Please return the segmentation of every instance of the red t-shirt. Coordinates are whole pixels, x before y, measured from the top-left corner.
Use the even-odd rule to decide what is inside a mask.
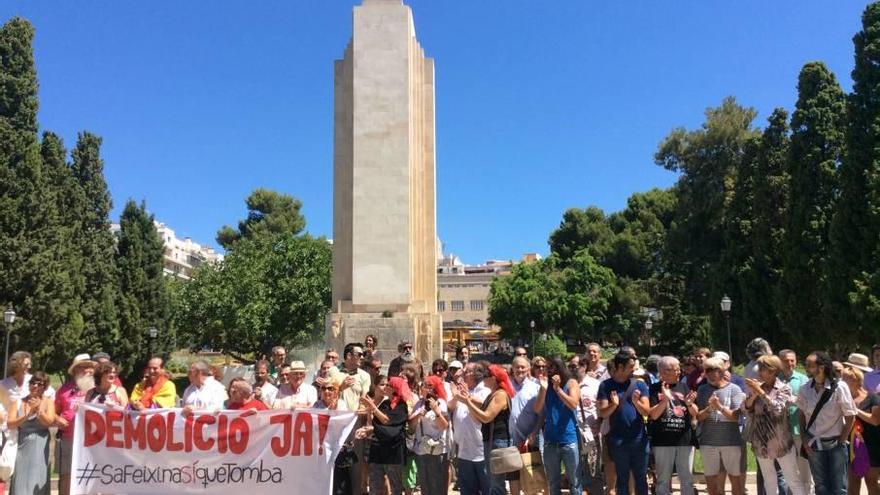
[[[252,399],[249,401],[244,403],[238,404],[231,403],[227,404],[227,409],[232,410],[243,410],[254,409],[260,411],[270,409],[261,401],[256,399]]]

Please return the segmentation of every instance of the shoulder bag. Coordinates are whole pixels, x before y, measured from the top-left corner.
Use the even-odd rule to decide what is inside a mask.
[[[822,395],[812,413],[808,423],[805,429],[801,434],[804,441],[801,446],[800,455],[805,458],[808,458],[804,444],[810,440],[808,440],[809,430],[816,420],[821,409],[829,400],[837,388],[837,380],[831,380],[829,388],[824,390]],[[811,386],[809,382],[805,385]]]
[[[490,433],[488,445],[490,451],[487,456],[489,461],[489,466],[491,474],[504,474],[518,471],[523,468],[523,461],[518,447],[514,446],[493,449],[493,437],[494,429],[490,422]],[[508,409],[510,406],[510,402],[508,397]],[[502,391],[499,393],[506,393]]]

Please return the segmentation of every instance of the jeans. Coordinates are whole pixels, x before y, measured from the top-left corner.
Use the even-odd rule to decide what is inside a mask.
[[[561,495],[561,467],[563,463],[570,482],[570,493],[575,494],[582,494],[579,476],[576,475],[579,471],[578,467],[580,460],[577,442],[571,443],[563,443],[545,442],[543,456],[544,467],[549,487],[549,495]]]
[[[846,495],[848,482],[848,446],[844,443],[839,443],[835,448],[821,451],[813,450],[809,458],[809,462],[814,481],[816,495]]]
[[[656,495],[671,495],[671,480],[674,468],[677,473],[680,483],[681,495],[694,495],[693,470],[694,448],[690,446],[657,446],[653,448],[656,469]]]
[[[493,444],[490,448],[488,441],[484,443],[484,449],[486,460],[486,468],[491,481],[491,488],[489,492],[485,492],[485,495],[507,495],[506,482],[506,474],[492,474],[489,471],[488,461],[491,450],[508,447],[511,445],[509,439],[497,439],[493,439]]]
[[[448,487],[448,467],[449,463],[445,454],[437,455],[419,455],[416,457],[417,465],[417,474],[422,495],[443,495],[447,493]]]
[[[460,495],[491,494],[491,480],[488,470],[486,460],[480,461],[470,461],[459,458],[457,462],[457,472]]]
[[[777,474],[779,470],[782,474],[782,479],[787,480],[787,486],[791,491],[791,495],[804,495],[804,488],[799,476],[796,451],[792,449],[785,455],[776,459],[767,459],[756,457],[759,467],[759,473],[763,473],[764,489],[767,495],[786,495],[784,488],[780,490],[777,482],[779,478]]]
[[[642,439],[623,442],[612,442],[609,446],[612,459],[614,461],[617,478],[616,489],[617,494],[625,495],[629,493],[629,480],[631,472],[635,482],[635,495],[648,495],[647,475],[648,455],[648,443],[647,436],[643,435]]]

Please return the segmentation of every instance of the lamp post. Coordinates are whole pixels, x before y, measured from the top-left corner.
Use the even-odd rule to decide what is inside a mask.
[[[158,335],[158,329],[155,327],[151,327],[148,329],[149,341],[150,339],[149,348],[149,354],[148,358],[152,358],[154,353],[154,342]]]
[[[16,313],[11,304],[10,305],[3,315],[6,326],[6,331],[5,354],[3,375],[4,379],[7,377],[8,369],[9,347],[10,336],[16,316]]]
[[[731,360],[730,364],[733,365],[733,357],[731,340],[730,317],[731,308],[732,304],[732,300],[725,294],[721,300],[720,304],[722,313],[724,314],[726,321],[727,330],[728,346],[728,354]]]
[[[651,354],[653,349],[652,350],[653,339],[651,335],[651,330],[653,326],[653,322],[651,318],[649,318],[644,322],[644,326],[649,347],[649,354]]]
[[[529,350],[532,354],[533,358],[535,356],[534,349],[534,337],[536,324],[534,320],[531,320],[529,325],[530,327],[530,346]]]

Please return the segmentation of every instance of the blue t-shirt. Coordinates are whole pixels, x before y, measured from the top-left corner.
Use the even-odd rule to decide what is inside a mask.
[[[544,432],[544,439],[545,443],[552,443],[569,444],[577,442],[576,421],[573,410],[568,408],[562,401],[557,393],[551,385],[547,391],[545,399],[544,410],[545,417]],[[569,393],[567,384],[562,389],[567,393]]]
[[[597,401],[608,400],[612,391],[616,391],[619,399],[619,405],[610,418],[608,437],[613,445],[619,445],[626,442],[639,441],[646,437],[646,432],[644,420],[631,401],[632,394],[635,390],[639,390],[642,397],[648,398],[649,394],[648,386],[640,380],[629,379],[623,383],[619,383],[610,378],[601,383],[597,396]]]

